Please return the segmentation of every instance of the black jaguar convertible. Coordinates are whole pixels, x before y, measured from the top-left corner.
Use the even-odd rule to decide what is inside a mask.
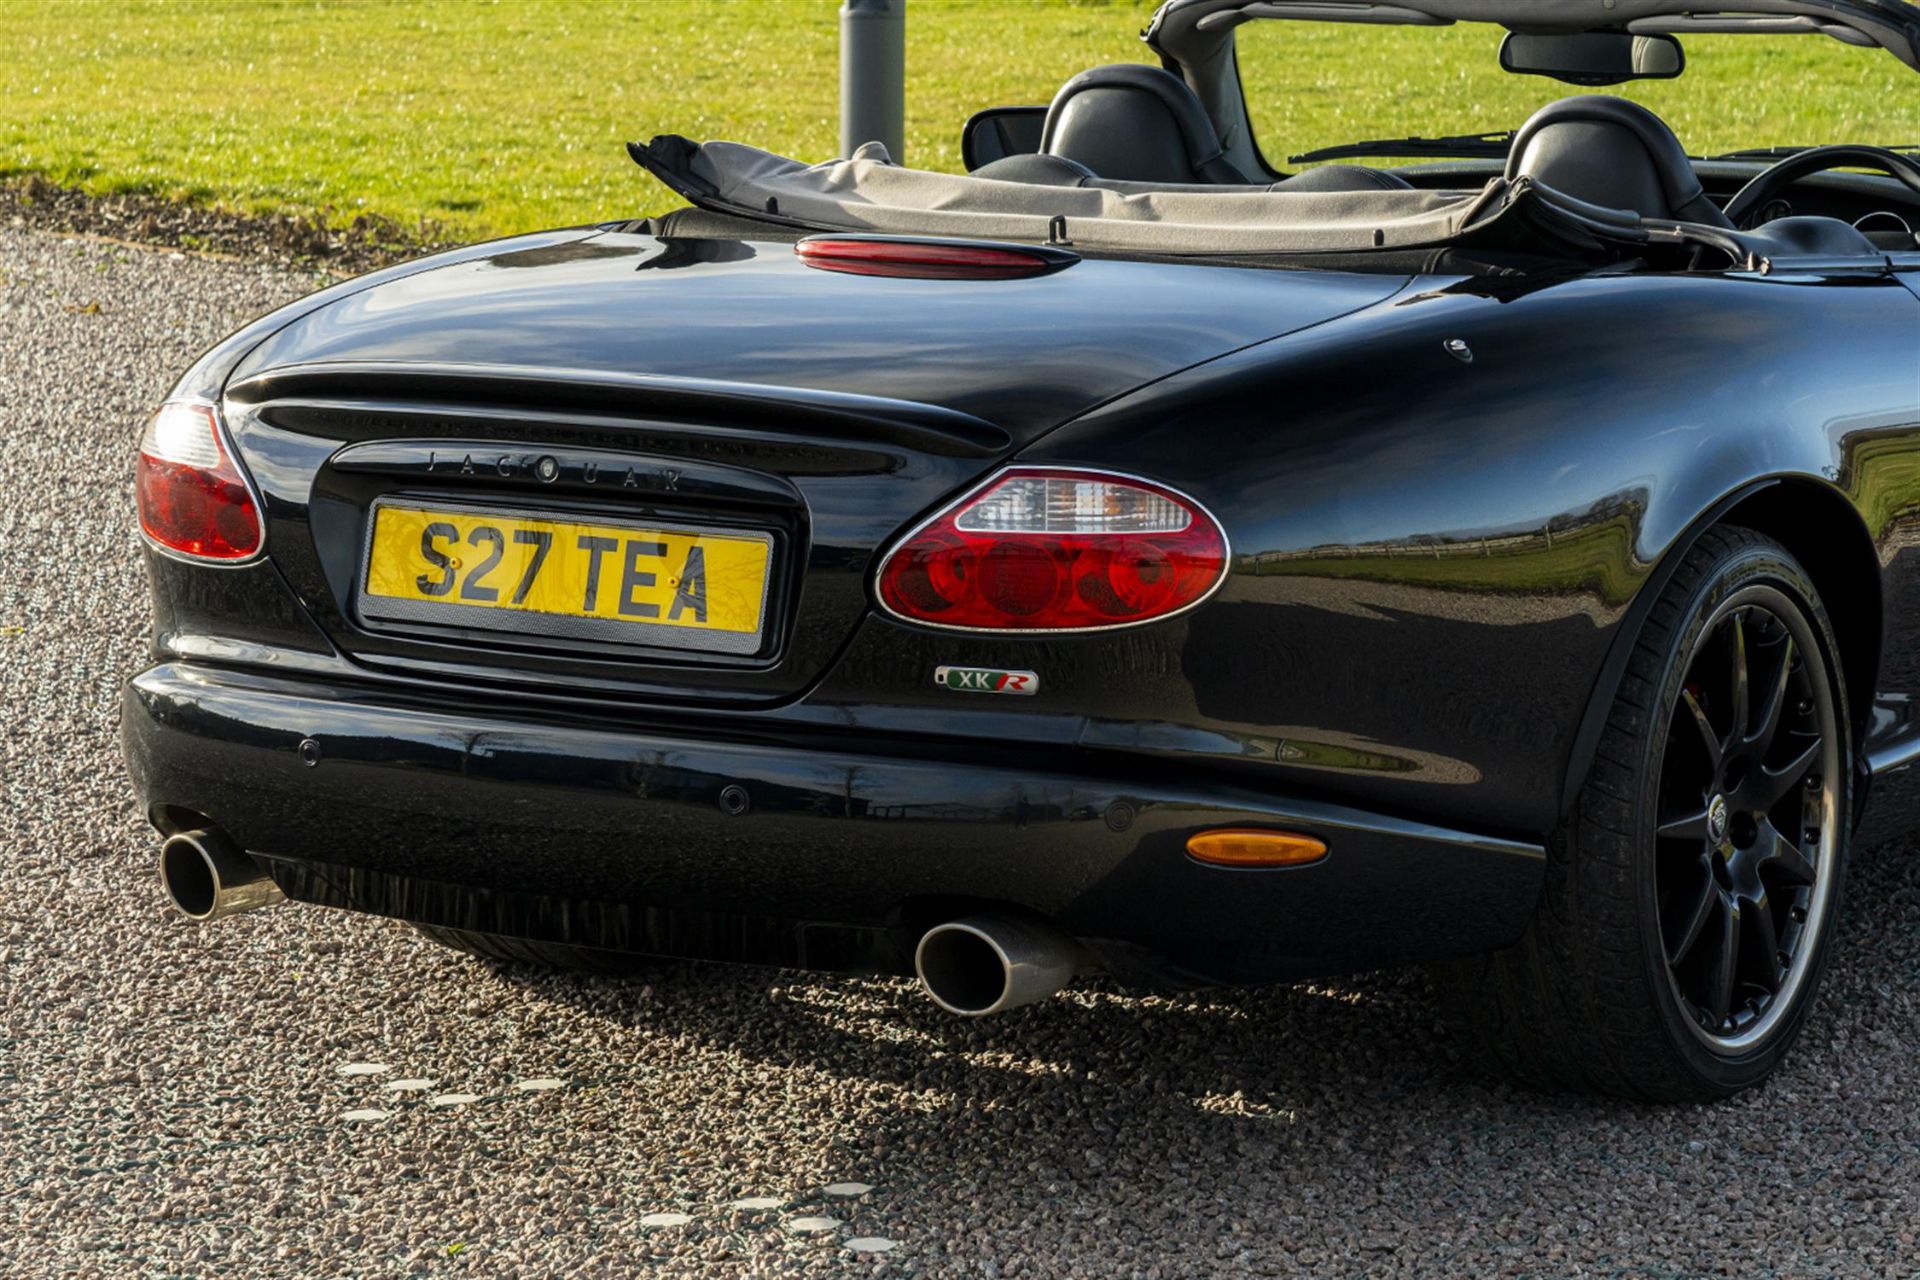
[[[242,329],[196,363],[146,425],[136,486],[156,605],[153,663],[126,686],[123,740],[175,907],[204,920],[289,898],[398,917],[480,956],[618,969],[640,954],[914,974],[945,1009],[982,1015],[1043,998],[1086,972],[1130,982],[1249,983],[1425,963],[1467,1042],[1521,1081],[1660,1099],[1718,1097],[1764,1078],[1807,1020],[1835,932],[1850,841],[1867,808],[1898,817],[1900,779],[1920,754],[1920,162],[1897,148],[1816,145],[1697,158],[1649,108],[1588,91],[1550,102],[1510,134],[1333,146],[1321,158],[1414,157],[1401,168],[1335,162],[1283,173],[1256,144],[1234,51],[1248,23],[1487,24],[1489,59],[1586,90],[1682,72],[1690,32],[1838,42],[1920,66],[1920,8],[1893,0],[1752,0],[1712,13],[1672,0],[1170,0],[1145,35],[1159,65],[1107,65],[1072,77],[1048,106],[986,108],[967,127],[965,176],[907,169],[875,145],[822,165],[669,134],[630,149],[687,208],[459,249],[333,287]]]

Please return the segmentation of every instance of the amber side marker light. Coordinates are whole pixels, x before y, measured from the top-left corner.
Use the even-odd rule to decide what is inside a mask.
[[[1271,867],[1303,865],[1317,861],[1327,856],[1327,845],[1319,839],[1302,834],[1258,829],[1223,829],[1199,833],[1189,838],[1187,844],[1188,853],[1197,860],[1214,865],[1238,867]]]

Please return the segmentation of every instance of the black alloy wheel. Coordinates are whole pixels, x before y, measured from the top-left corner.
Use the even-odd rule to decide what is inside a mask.
[[[1438,968],[1434,977],[1450,1020],[1482,1064],[1529,1086],[1664,1101],[1711,1101],[1759,1083],[1775,1068],[1805,1022],[1824,969],[1843,887],[1851,811],[1853,751],[1839,646],[1812,579],[1781,545],[1752,530],[1723,526],[1700,533],[1646,608],[1589,768],[1566,817],[1549,839],[1542,901],[1521,940],[1499,952]]]
[[[1773,587],[1754,585],[1722,604],[1695,651],[1668,730],[1661,778],[1655,871],[1662,939],[1669,980],[1699,1033],[1716,1050],[1736,1050],[1762,1040],[1791,1005],[1817,947],[1831,885],[1841,778],[1833,698],[1809,627],[1799,611]]]

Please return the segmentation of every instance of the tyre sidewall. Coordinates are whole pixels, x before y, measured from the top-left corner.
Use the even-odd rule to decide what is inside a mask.
[[[1727,1095],[1758,1082],[1770,1072],[1798,1036],[1821,985],[1842,900],[1851,834],[1854,754],[1847,694],[1833,631],[1811,580],[1795,561],[1773,543],[1756,541],[1737,544],[1713,567],[1687,608],[1669,652],[1652,718],[1641,737],[1638,810],[1634,817],[1642,959],[1661,1025],[1673,1050],[1708,1090]],[[1766,1040],[1737,1053],[1722,1054],[1708,1047],[1694,1032],[1669,980],[1661,933],[1654,865],[1656,816],[1667,727],[1672,722],[1690,664],[1710,623],[1727,600],[1752,585],[1766,585],[1784,594],[1801,614],[1813,634],[1833,701],[1841,754],[1838,802],[1839,828],[1832,851],[1834,862],[1823,919],[1807,969],[1792,1005]]]

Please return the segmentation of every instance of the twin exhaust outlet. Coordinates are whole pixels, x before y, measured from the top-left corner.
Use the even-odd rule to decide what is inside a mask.
[[[1044,923],[1013,916],[981,914],[933,926],[921,937],[914,953],[915,970],[925,992],[942,1009],[964,1017],[986,1016],[1043,1000],[1056,993],[1085,968],[1085,954],[1071,938]],[[228,837],[217,830],[202,829],[171,834],[162,845],[158,870],[163,889],[172,907],[192,920],[207,922],[284,902],[284,895],[266,870]]]
[[[190,919],[205,922],[278,904],[285,896],[262,866],[219,831],[205,829],[177,833],[167,838],[160,849],[159,874],[163,890],[174,908]]]
[[[1071,938],[1050,926],[1023,918],[994,914],[982,914],[934,926],[923,935],[915,950],[915,969],[924,990],[937,1005],[951,1013],[971,1017],[986,1016],[1043,1000],[1055,994],[1085,968],[1085,954]]]

